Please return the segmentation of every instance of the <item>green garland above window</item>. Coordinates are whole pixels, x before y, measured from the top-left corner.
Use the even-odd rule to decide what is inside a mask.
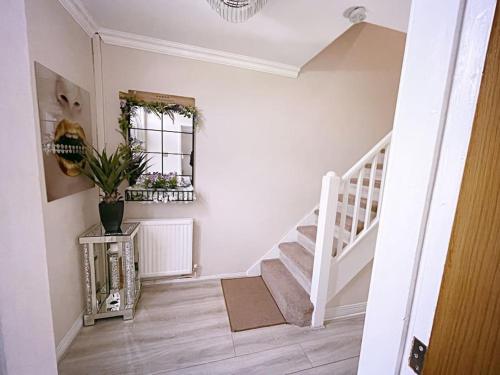
[[[200,111],[194,106],[186,106],[173,103],[153,102],[141,100],[131,95],[127,95],[126,99],[123,96],[120,100],[121,115],[119,119],[120,132],[127,138],[129,129],[131,125],[131,119],[135,114],[136,109],[140,107],[144,108],[147,112],[156,114],[157,116],[161,117],[161,115],[168,115],[173,121],[175,113],[188,118],[193,118],[193,125],[195,130],[197,130],[201,124],[201,118]]]

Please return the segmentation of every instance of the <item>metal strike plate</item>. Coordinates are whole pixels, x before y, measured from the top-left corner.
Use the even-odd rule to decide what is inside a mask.
[[[427,346],[414,336],[409,361],[409,367],[413,369],[416,374],[421,374],[423,369],[424,363],[425,354],[427,350]]]

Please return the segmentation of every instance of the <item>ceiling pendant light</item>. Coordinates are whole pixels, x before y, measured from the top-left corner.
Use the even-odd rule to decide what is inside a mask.
[[[363,6],[354,6],[345,10],[344,14],[343,12],[344,17],[349,19],[351,23],[356,24],[362,22],[366,19],[367,15],[366,8]]]
[[[257,13],[267,2],[267,0],[206,0],[212,7],[221,17],[227,21],[235,23],[243,22],[247,20]]]

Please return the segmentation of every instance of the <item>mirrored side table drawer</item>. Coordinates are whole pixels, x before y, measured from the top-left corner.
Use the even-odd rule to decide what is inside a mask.
[[[100,224],[94,226],[81,235],[79,239],[83,256],[85,299],[84,326],[94,325],[96,319],[118,316],[123,316],[124,321],[133,319],[136,306],[140,296],[141,286],[139,270],[139,252],[136,243],[136,237],[141,223],[128,222],[121,225],[122,232],[114,234],[105,234],[104,230]]]

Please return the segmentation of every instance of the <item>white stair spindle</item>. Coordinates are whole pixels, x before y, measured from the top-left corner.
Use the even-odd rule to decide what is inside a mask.
[[[383,162],[382,171],[381,186],[379,190],[378,206],[377,209],[376,217],[379,217],[380,210],[383,198],[383,194],[385,182],[385,179],[387,171],[388,158],[390,150],[390,144],[388,143],[385,148],[384,160]]]
[[[364,168],[361,168],[359,171],[357,180],[355,197],[354,208],[351,227],[349,244],[355,240],[357,233],[357,228],[359,213],[361,199],[361,195],[363,186],[364,174]]]
[[[347,213],[348,206],[349,190],[350,187],[348,183],[345,183],[345,181],[341,181],[340,187],[343,192],[342,196],[341,215],[339,226],[337,239],[337,243],[336,256],[340,256],[343,249],[343,245],[345,241],[345,225]]]
[[[378,159],[378,153],[372,160],[370,173],[368,190],[367,201],[365,209],[365,214],[364,225],[363,230],[366,230],[369,226],[371,222],[371,212],[373,197],[375,186],[376,175]]]

